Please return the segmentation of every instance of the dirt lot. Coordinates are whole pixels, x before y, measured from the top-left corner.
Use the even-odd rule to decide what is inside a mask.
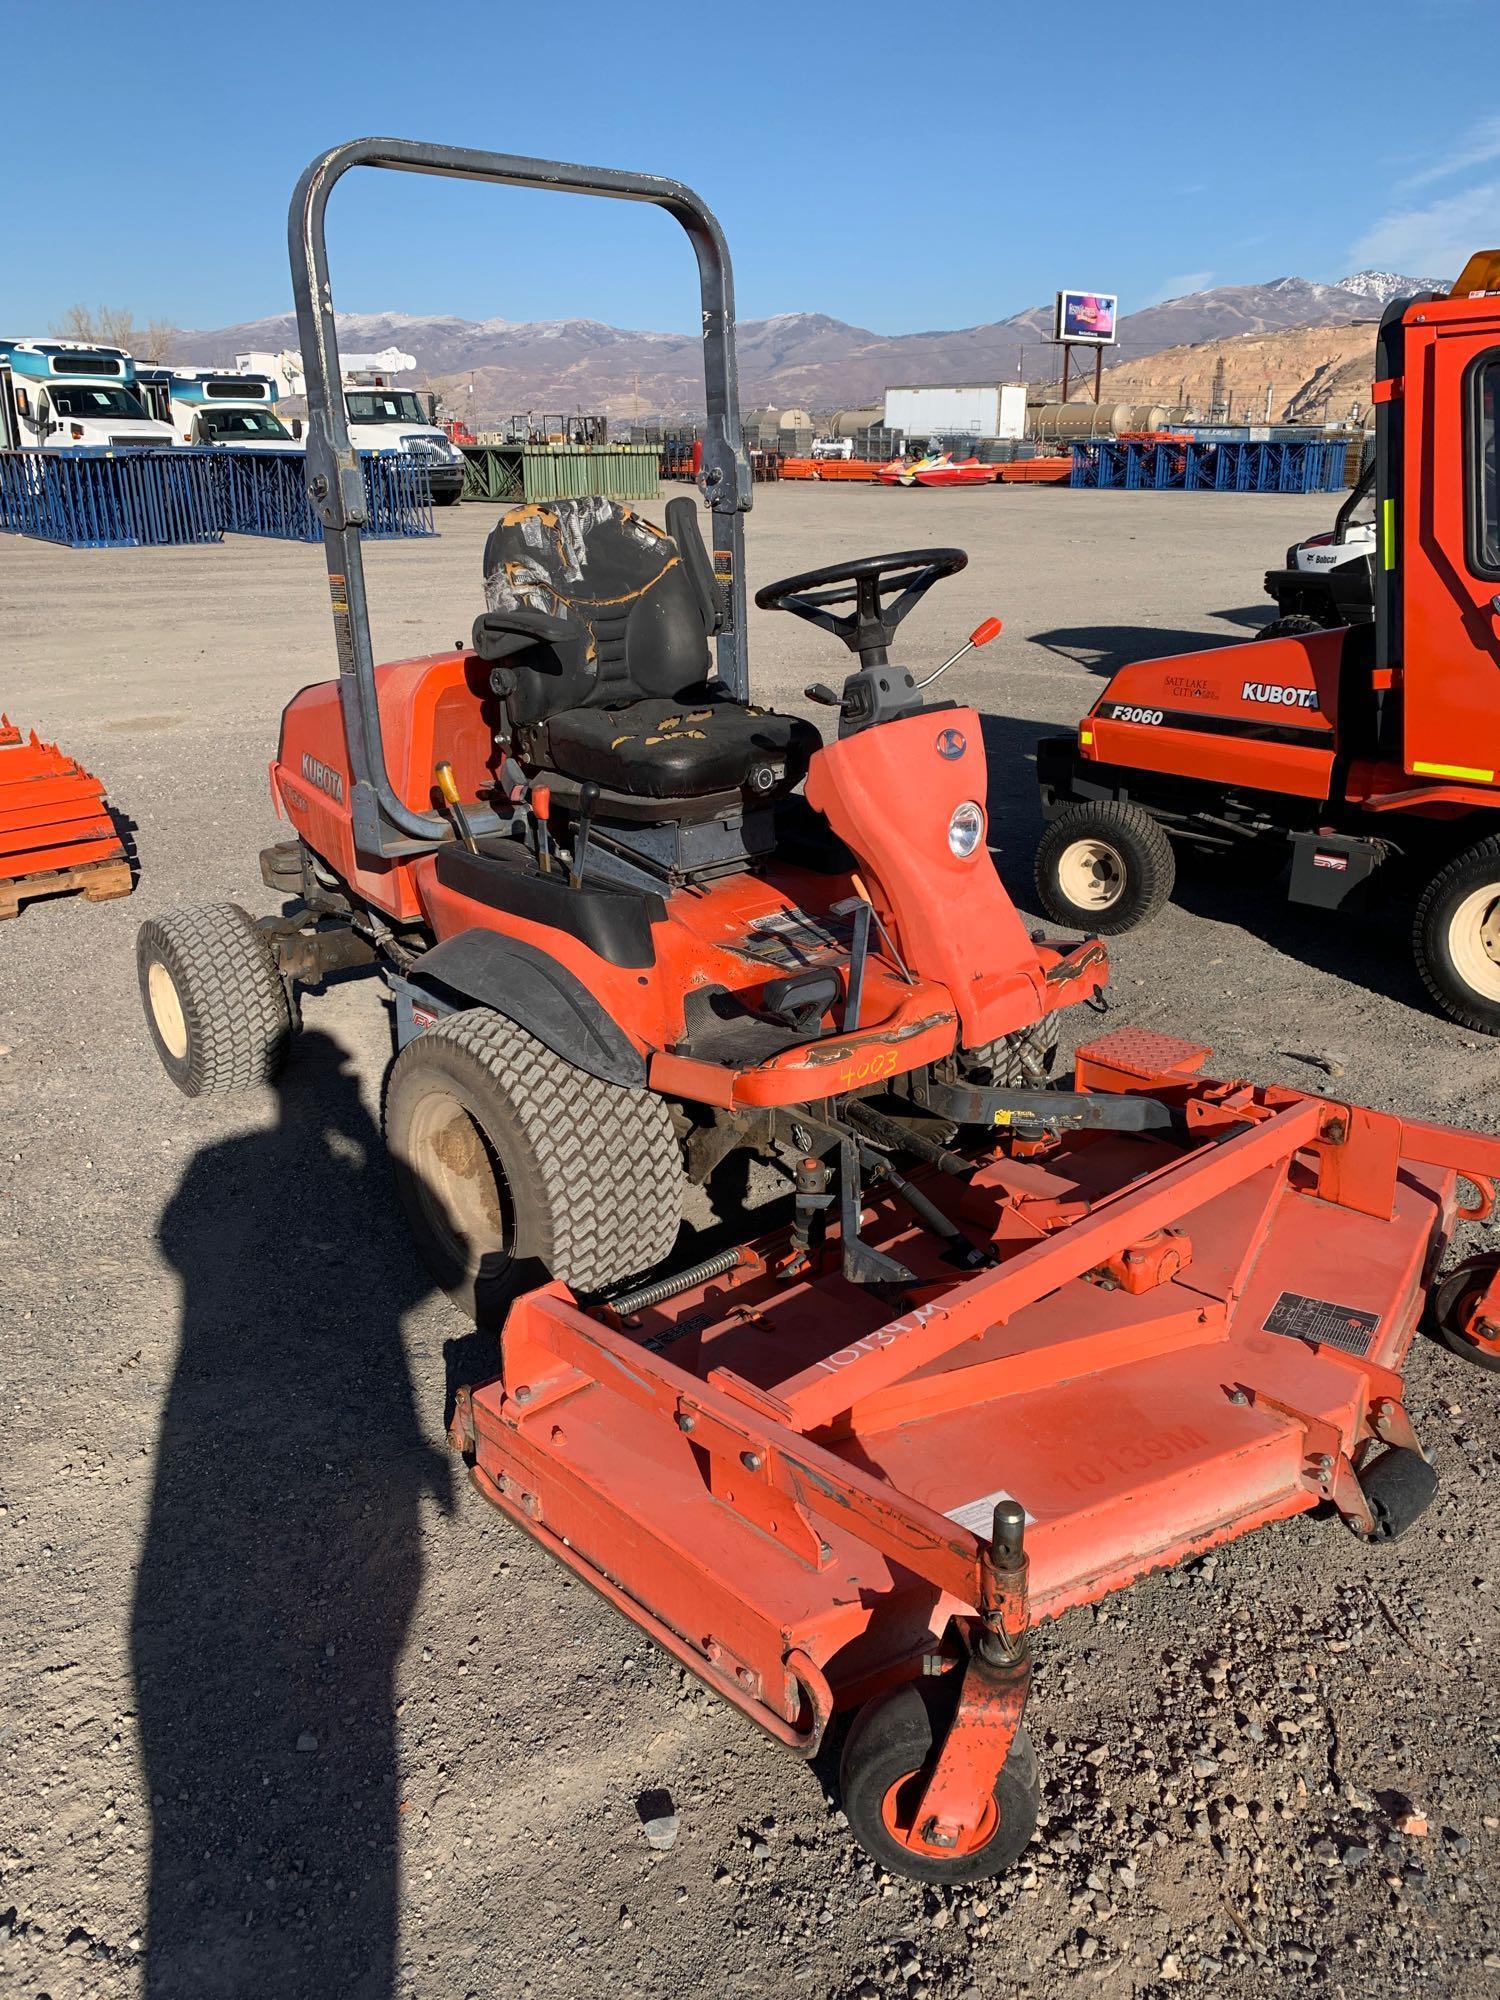
[[[475,1358],[405,1245],[375,1126],[388,1029],[373,982],[350,982],[306,1001],[307,1032],[279,1094],[189,1103],[167,1084],[141,1028],[131,950],[138,921],[170,905],[228,898],[268,910],[255,857],[276,832],[264,781],[282,701],[333,666],[321,553],[242,539],[217,549],[89,554],[0,544],[2,705],[96,769],[136,828],[143,879],[129,902],[36,904],[0,932],[0,1500],[0,1992],[32,2000],[151,1994],[163,2000],[631,1995],[977,1996],[1170,1993],[1208,1981],[1219,1993],[1498,1993],[1497,1402],[1486,1378],[1422,1346],[1410,1366],[1411,1407],[1444,1479],[1439,1504],[1399,1547],[1372,1551],[1323,1519],[1272,1530],[1044,1633],[1031,1718],[1048,1787],[1041,1835],[1012,1877],[981,1891],[931,1893],[880,1875],[846,1840],[825,1762],[810,1770],[764,1742],[476,1498],[444,1448],[444,1383]],[[1041,726],[1074,720],[1119,659],[1245,638],[1266,615],[1260,571],[1333,511],[1329,500],[1009,491],[956,494],[786,487],[759,492],[749,531],[751,585],[841,554],[957,541],[972,561],[908,626],[910,659],[933,663],[991,609],[1005,636],[949,682],[989,715],[994,837],[1023,905],[1037,824],[1029,749]],[[1192,879],[1163,921],[1114,949],[1122,1017],[1214,1042],[1223,1070],[1317,1086],[1300,1054],[1338,1052],[1348,1093],[1374,1106],[1497,1128],[1496,1051],[1428,1013],[1404,950],[1402,912],[1341,928],[1229,882]],[[377,657],[417,652],[466,632],[480,601],[481,509],[440,515],[440,540],[368,551]],[[844,657],[805,626],[757,613],[751,636],[760,698],[790,702]],[[650,1787],[671,1791],[681,1830],[669,1853],[646,1846],[635,1802]]]

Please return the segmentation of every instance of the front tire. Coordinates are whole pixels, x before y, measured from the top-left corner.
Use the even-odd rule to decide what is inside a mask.
[[[1439,1008],[1458,1024],[1487,1035],[1500,1035],[1500,840],[1492,835],[1456,857],[1434,877],[1419,901],[1413,928],[1413,951],[1419,973]]]
[[[925,1883],[952,1884],[989,1880],[1011,1866],[1029,1844],[1035,1830],[1041,1788],[1035,1754],[1025,1728],[1018,1728],[994,1789],[994,1814],[966,1852],[941,1852],[916,1844],[912,1820],[937,1745],[933,1714],[919,1686],[910,1683],[862,1707],[845,1741],[840,1768],[841,1803],[855,1837],[868,1854],[892,1872]]]
[[[194,909],[176,910],[142,923],[137,938],[137,965],[143,1007],[152,1041],[167,1073],[186,1096],[218,1094],[269,1083],[279,1071],[291,1043],[292,1019],[287,993],[265,938],[242,907],[226,903]]]
[[[1035,857],[1035,882],[1042,909],[1056,921],[1098,937],[1118,934],[1151,920],[1169,900],[1175,880],[1175,860],[1169,840],[1159,824],[1140,807],[1114,800],[1069,805],[1046,829]]]
[[[494,1325],[519,1293],[555,1276],[580,1293],[598,1292],[636,1276],[671,1254],[680,1224],[684,1180],[681,1151],[662,1098],[589,1077],[498,1013],[478,1007],[449,1016],[405,1046],[391,1067],[385,1092],[384,1129],[400,1199],[421,1254],[442,1290],[480,1326]]]

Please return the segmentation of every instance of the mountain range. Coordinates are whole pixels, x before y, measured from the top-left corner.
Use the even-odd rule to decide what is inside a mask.
[[[589,319],[530,322],[391,313],[339,314],[340,340],[347,351],[379,351],[394,344],[417,357],[416,383],[448,384],[450,407],[468,416],[468,380],[474,379],[474,416],[481,427],[527,409],[673,416],[690,415],[701,406],[701,361],[697,334],[627,330]],[[738,348],[742,404],[826,410],[875,404],[891,384],[1056,379],[1059,352],[1049,344],[1053,310],[1049,304],[969,328],[883,335],[816,312],[793,312],[739,323]],[[1444,287],[1437,281],[1364,270],[1331,284],[1289,276],[1255,284],[1222,285],[1151,304],[1119,319],[1117,345],[1105,351],[1110,367],[1202,342],[1284,329],[1374,320],[1389,297]],[[218,329],[177,331],[169,352],[175,361],[214,365],[245,351],[279,351],[297,346],[295,319],[285,314]]]

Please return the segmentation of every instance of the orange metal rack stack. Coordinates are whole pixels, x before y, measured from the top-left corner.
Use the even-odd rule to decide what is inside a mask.
[[[78,890],[91,902],[129,895],[132,885],[131,871],[119,833],[106,805],[103,784],[54,745],[43,743],[33,730],[25,741],[6,715],[0,714],[0,919],[15,917],[26,900]]]

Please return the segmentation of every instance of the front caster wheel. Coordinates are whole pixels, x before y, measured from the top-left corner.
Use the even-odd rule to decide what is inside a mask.
[[[1096,936],[1114,935],[1138,926],[1154,917],[1170,897],[1176,876],[1172,846],[1159,824],[1143,808],[1115,800],[1070,805],[1048,826],[1039,845],[1035,862],[1035,882],[1042,909],[1054,920]]]
[[[1496,1260],[1493,1254],[1479,1254],[1464,1261],[1446,1272],[1430,1292],[1422,1320],[1423,1330],[1457,1356],[1489,1371],[1500,1371],[1500,1334],[1487,1334],[1473,1323],[1473,1306],[1494,1275]]]
[[[964,1850],[939,1850],[923,1842],[916,1828],[917,1811],[935,1754],[938,1734],[923,1689],[909,1684],[866,1705],[857,1716],[845,1742],[839,1771],[843,1808],[855,1838],[870,1855],[893,1873],[928,1883],[953,1884],[991,1879],[1011,1866],[1028,1845],[1035,1830],[1040,1788],[1035,1754],[1026,1731],[1018,1728],[983,1823]]]

